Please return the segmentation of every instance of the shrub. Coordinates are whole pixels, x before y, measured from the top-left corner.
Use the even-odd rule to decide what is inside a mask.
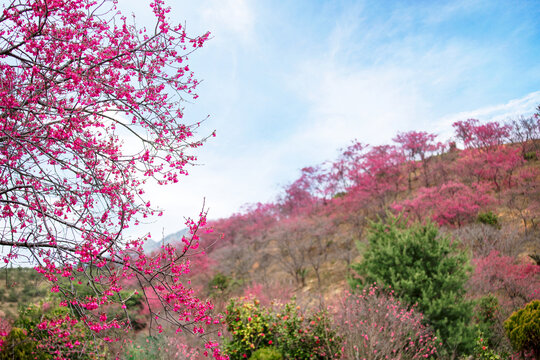
[[[501,356],[490,349],[488,343],[484,337],[484,334],[481,332],[479,332],[476,340],[475,347],[474,351],[475,359],[480,360],[500,360]]]
[[[486,225],[490,225],[496,228],[500,228],[500,226],[498,216],[491,211],[486,211],[488,212],[482,212],[478,214],[477,218],[478,222],[479,222]]]
[[[0,359],[38,359],[36,360],[52,359],[51,355],[37,348],[37,342],[30,338],[25,330],[14,326],[6,337],[5,337],[0,355]]]
[[[221,292],[225,291],[229,287],[231,282],[231,278],[221,273],[217,273],[210,281],[208,285],[210,292],[217,292],[215,291]]]
[[[524,154],[524,160],[529,161],[533,161],[538,160],[538,156],[536,152],[534,151],[530,151],[525,153]]]
[[[540,359],[540,300],[534,300],[523,308],[513,313],[504,323],[504,327],[512,345],[516,350],[524,352],[532,352],[535,359]]]
[[[439,235],[438,229],[433,223],[421,224],[413,224],[409,227],[399,218],[390,216],[387,223],[372,223],[368,234],[369,244],[362,261],[351,268],[360,276],[349,280],[354,290],[357,286],[364,287],[375,282],[382,286],[391,286],[398,298],[407,304],[417,304],[418,310],[424,314],[425,320],[443,340],[443,350],[454,355],[471,353],[474,340],[474,331],[470,325],[473,303],[464,299],[465,291],[464,285],[469,277],[470,269],[469,260],[465,253],[458,248],[458,244],[447,237]]]
[[[99,346],[93,339],[88,328],[74,318],[70,317],[68,308],[56,306],[42,306],[33,304],[19,307],[19,315],[10,332],[6,337],[0,353],[0,359],[90,359],[105,359],[103,344]]]
[[[254,351],[260,347],[273,344],[274,340],[275,319],[268,309],[262,308],[258,300],[254,299],[236,299],[232,298],[227,308],[225,321],[227,325],[227,329],[233,338],[225,343],[224,350],[229,356],[231,360],[249,358]]]
[[[150,359],[169,360],[192,360],[201,358],[198,350],[187,345],[181,342],[186,339],[177,338],[179,336],[167,337],[162,334],[155,334],[157,335],[139,336],[130,343],[124,350],[123,356],[120,358],[126,360],[146,360]]]
[[[386,292],[374,285],[358,293],[346,293],[338,306],[336,316],[336,323],[344,340],[343,355],[348,359],[394,359],[398,357],[405,359],[421,359],[437,356],[437,338],[432,334],[431,330],[422,324],[423,315],[413,309],[409,309],[393,296],[391,291]]]
[[[476,301],[474,321],[478,331],[482,335],[478,335],[476,341],[475,354],[478,354],[478,340],[482,338],[482,347],[487,347],[493,350],[494,353],[504,357],[511,353],[512,353],[512,347],[505,333],[503,322],[506,317],[504,314],[504,309],[500,306],[498,298],[492,294],[489,294]]]
[[[277,350],[275,348],[265,347],[259,349],[253,353],[253,355],[249,358],[252,360],[282,360],[283,358],[282,354]]]
[[[291,359],[339,359],[341,352],[341,338],[333,328],[327,312],[321,311],[307,316],[302,313],[294,300],[284,305],[280,313],[276,315],[278,320],[276,328],[277,342],[278,347],[286,358]]]
[[[232,338],[225,343],[225,352],[229,355],[231,360],[250,358],[258,350],[264,348],[275,348],[285,359],[332,359],[339,358],[341,353],[341,339],[332,327],[328,314],[324,311],[311,314],[304,314],[296,304],[294,300],[280,307],[273,309],[262,307],[259,301],[253,298],[244,298],[242,299],[232,299],[227,307],[226,320],[227,328]]]

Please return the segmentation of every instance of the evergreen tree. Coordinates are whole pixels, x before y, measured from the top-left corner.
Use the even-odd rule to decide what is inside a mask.
[[[402,219],[390,216],[385,222],[372,223],[368,235],[369,245],[360,263],[351,266],[360,277],[350,279],[350,285],[354,288],[367,286],[373,283],[392,287],[401,300],[411,305],[416,305],[418,310],[424,314],[427,323],[432,326],[442,340],[445,349],[449,356],[454,357],[471,352],[474,341],[474,331],[470,325],[473,303],[464,299],[465,291],[464,286],[470,274],[469,260],[466,254],[458,249],[457,244],[447,237],[439,235],[438,228],[432,223],[407,225]]]

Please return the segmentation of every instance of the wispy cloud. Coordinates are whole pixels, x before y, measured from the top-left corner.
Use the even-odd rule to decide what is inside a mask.
[[[144,229],[160,235],[165,227],[165,235],[181,228],[183,215],[196,216],[205,197],[212,217],[224,217],[239,209],[243,203],[273,200],[282,184],[295,180],[300,168],[333,159],[338,150],[355,138],[370,144],[387,143],[399,131],[423,129],[444,135],[450,133],[453,121],[474,117],[484,121],[501,120],[521,114],[530,114],[540,102],[540,66],[536,60],[540,55],[538,14],[540,6],[526,2],[521,3],[474,1],[420,2],[319,1],[301,0],[294,2],[239,0],[172,1],[172,17],[186,23],[190,33],[198,34],[211,31],[214,39],[189,58],[198,77],[206,80],[199,87],[200,100],[186,106],[186,119],[197,121],[210,114],[210,119],[201,132],[201,137],[216,128],[218,136],[197,152],[204,166],[193,168],[188,176],[174,186],[165,187],[151,186],[147,196],[166,210],[165,216]]]
[[[452,124],[455,122],[470,119],[478,119],[483,122],[495,121],[502,122],[506,122],[510,120],[518,118],[520,116],[530,116],[535,113],[536,107],[540,105],[540,91],[535,91],[521,98],[513,99],[505,103],[492,105],[467,111],[463,111],[447,115],[432,123],[429,130],[434,133],[439,134],[442,139],[449,139],[452,135]]]
[[[230,44],[232,36],[239,38],[248,43],[253,40],[255,17],[252,7],[248,0],[208,0],[204,6],[201,14],[203,24],[208,24],[210,30],[217,35],[216,41],[221,42],[226,42]]]

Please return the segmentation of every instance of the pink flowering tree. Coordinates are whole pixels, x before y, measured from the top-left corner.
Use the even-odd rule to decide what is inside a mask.
[[[504,144],[510,136],[512,129],[511,125],[504,125],[497,122],[489,122],[485,124],[481,124],[478,119],[469,119],[465,121],[458,121],[453,124],[455,130],[456,138],[462,142],[466,149],[478,149],[484,151],[490,151]]]
[[[431,158],[435,153],[443,148],[443,144],[439,142],[435,142],[437,135],[428,133],[423,131],[412,131],[404,133],[400,133],[392,140],[399,144],[408,162],[408,185],[409,193],[412,189],[412,181],[414,172],[419,168],[421,169],[424,180],[424,186],[429,187],[431,182],[429,164]]]
[[[411,220],[422,221],[427,217],[429,217],[440,225],[461,226],[465,223],[474,220],[481,209],[488,205],[493,203],[494,199],[489,194],[489,187],[481,184],[471,187],[455,181],[450,181],[438,187],[420,188],[413,198],[394,203],[391,207],[396,211],[405,213]]]
[[[510,188],[514,185],[513,176],[517,169],[522,165],[524,160],[521,149],[506,143],[511,136],[512,129],[511,125],[502,125],[497,122],[489,122],[485,124],[480,124],[478,120],[472,119],[465,121],[459,121],[453,124],[456,133],[456,137],[464,144],[465,149],[460,155],[456,167],[457,172],[470,181],[491,181],[496,191],[499,192],[505,188]]]
[[[501,300],[500,302],[506,312],[506,316],[518,308],[535,299],[540,299],[540,266],[532,263],[525,263],[517,261],[514,257],[500,255],[497,251],[492,251],[488,256],[472,259],[475,266],[475,271],[470,281],[470,288],[475,292],[481,294],[492,293],[498,295]]]
[[[171,24],[166,17],[169,10],[161,0],[149,1],[156,25],[150,30],[137,28],[117,11],[114,1],[70,0],[14,0],[6,4],[0,14],[0,216],[1,223],[0,242],[4,250],[2,257],[5,264],[26,256],[51,283],[51,291],[61,293],[64,301],[84,324],[101,335],[110,327],[130,328],[129,320],[121,323],[100,315],[99,308],[112,302],[123,304],[121,279],[136,279],[141,288],[151,288],[164,309],[152,313],[158,330],[164,322],[195,333],[204,333],[203,325],[219,321],[210,315],[212,305],[199,299],[181,278],[191,270],[186,256],[198,247],[198,232],[205,223],[205,212],[201,212],[199,219],[189,220],[190,235],[184,238],[181,248],[168,247],[156,256],[147,256],[141,251],[145,237],[130,239],[123,232],[143,219],[159,214],[144,196],[144,183],[151,180],[163,185],[177,182],[180,176],[187,173],[185,166],[196,160],[190,150],[201,146],[205,138],[193,138],[199,123],[190,124],[183,122],[182,101],[196,98],[195,89],[198,83],[186,63],[188,54],[204,44],[210,34],[190,38],[182,26]],[[74,284],[87,284],[93,294],[81,297]],[[209,342],[206,347],[213,349],[216,357],[220,356],[215,343]]]
[[[345,170],[346,183],[348,184],[346,190],[347,196],[349,196],[357,201],[364,201],[365,204],[371,206],[380,216],[384,216],[388,205],[394,201],[399,193],[404,190],[403,181],[403,175],[402,166],[405,162],[405,158],[401,152],[394,146],[386,145],[375,146],[368,148],[358,144],[357,148],[353,148],[355,152],[352,156],[344,159],[345,163],[336,166]]]

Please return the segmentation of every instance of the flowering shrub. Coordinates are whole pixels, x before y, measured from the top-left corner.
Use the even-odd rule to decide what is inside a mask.
[[[475,354],[475,359],[482,360],[500,360],[501,356],[493,351],[493,350],[489,348],[487,340],[484,337],[482,332],[479,332],[476,340],[474,352]]]
[[[232,337],[231,340],[225,343],[224,351],[228,354],[231,360],[238,359],[249,358],[254,351],[260,347],[274,344],[275,340],[275,329],[277,325],[274,321],[274,317],[268,309],[262,307],[257,299],[253,298],[234,299],[233,297],[227,307],[225,321],[227,325],[227,329]]]
[[[52,306],[48,303],[41,305],[33,305],[21,306],[19,310],[19,316],[10,332],[5,338],[5,342],[0,355],[0,359],[10,359],[15,358],[24,359],[28,358],[65,360],[72,359],[106,359],[104,343],[96,343],[91,335],[91,331],[80,321],[69,315],[68,309],[56,305]]]
[[[470,186],[454,181],[450,181],[439,186],[433,187],[426,187],[419,189],[413,198],[404,200],[393,204],[392,208],[399,212],[403,212],[413,220],[420,221],[428,217],[440,225],[446,225],[459,227],[466,223],[474,220],[480,209],[493,202],[495,200],[488,193],[488,188],[482,184],[477,184]]]
[[[321,311],[307,315],[303,314],[300,309],[293,300],[282,307],[280,312],[276,316],[276,322],[277,346],[286,359],[339,359],[341,354],[341,338],[335,330],[327,312]]]
[[[225,352],[233,359],[239,359],[250,358],[258,349],[267,348],[274,348],[287,359],[336,359],[340,357],[341,351],[341,339],[332,327],[328,314],[323,311],[307,315],[302,313],[294,300],[275,309],[266,308],[262,307],[258,300],[253,298],[244,298],[242,299],[232,299],[227,308],[226,324],[232,339],[225,344]]]
[[[437,346],[441,343],[433,334],[432,330],[422,324],[423,316],[413,308],[409,309],[396,298],[390,289],[385,290],[373,285],[357,293],[346,292],[340,302],[335,316],[337,328],[344,341],[343,354],[346,359],[364,359],[368,360],[383,359],[420,359],[437,357]]]
[[[11,324],[7,319],[1,318],[0,319],[0,350],[3,349],[3,346],[5,342],[5,337],[10,333],[11,329]]]

